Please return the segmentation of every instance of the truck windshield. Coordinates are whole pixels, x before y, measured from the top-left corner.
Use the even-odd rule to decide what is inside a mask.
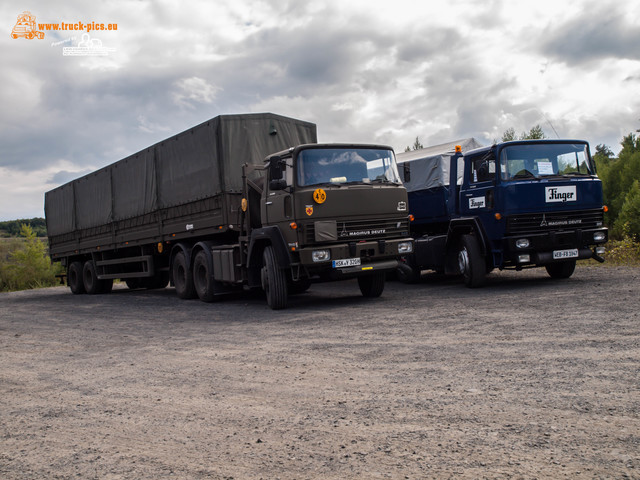
[[[389,183],[400,184],[400,181],[393,151],[385,149],[351,148],[319,148],[301,150],[297,160],[297,181],[299,186],[305,186],[329,183],[333,184],[360,183],[364,184],[377,183]]]
[[[582,143],[574,144],[524,144],[507,146],[501,150],[500,159],[501,176],[503,180],[516,180],[557,176],[562,177],[572,175],[595,175],[595,171],[589,154],[588,145]]]

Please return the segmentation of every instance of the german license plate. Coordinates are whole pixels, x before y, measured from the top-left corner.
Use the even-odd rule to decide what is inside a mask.
[[[561,250],[553,251],[553,259],[558,259],[577,258],[578,256],[578,249],[569,249],[565,250]]]
[[[356,266],[360,266],[361,264],[361,259],[359,258],[350,258],[348,259],[343,259],[335,260],[332,262],[333,268],[338,268]]]

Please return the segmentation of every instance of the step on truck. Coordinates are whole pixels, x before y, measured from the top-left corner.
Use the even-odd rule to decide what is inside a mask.
[[[219,116],[99,170],[45,193],[45,209],[51,258],[65,266],[67,283],[74,294],[108,293],[115,279],[124,280],[130,289],[161,289],[171,283],[180,299],[197,298],[209,303],[244,289],[263,289],[271,309],[285,308],[289,295],[306,291],[313,282],[356,278],[364,297],[378,297],[384,289],[385,274],[396,269],[401,255],[410,253],[414,245],[409,233],[406,190],[400,181],[393,150],[388,146],[370,145],[317,144],[315,124],[268,113]]]
[[[602,185],[597,176],[587,141],[577,140],[536,140],[503,142],[484,148],[473,139],[466,140],[399,154],[397,158],[399,169],[408,191],[412,235],[416,241],[414,252],[403,259],[397,272],[400,279],[407,282],[418,281],[422,270],[434,270],[439,273],[463,275],[466,286],[479,287],[485,283],[487,274],[494,269],[520,269],[543,266],[552,278],[568,278],[573,274],[577,260],[593,258],[601,262],[608,231],[603,222]]]

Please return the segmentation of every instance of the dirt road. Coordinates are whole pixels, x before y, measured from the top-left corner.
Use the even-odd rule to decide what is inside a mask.
[[[110,295],[74,296],[62,287],[0,295],[0,479],[62,478],[103,479],[212,478],[216,479],[365,478],[640,478],[640,269],[582,267],[567,281],[550,280],[544,270],[492,274],[487,288],[471,291],[458,282],[428,275],[417,285],[388,284],[382,299],[364,300],[354,282],[314,285],[308,293],[294,297],[286,311],[270,311],[260,296],[246,296],[215,304],[178,300],[170,288],[160,291],[129,291],[120,286]]]

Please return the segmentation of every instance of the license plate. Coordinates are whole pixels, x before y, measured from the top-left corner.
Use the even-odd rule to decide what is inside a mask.
[[[332,262],[333,268],[338,268],[356,266],[360,266],[361,264],[361,259],[359,258],[350,258],[348,259],[343,259],[335,260]]]
[[[576,258],[578,257],[578,249],[569,249],[565,250],[561,250],[553,251],[553,259],[557,259]]]

